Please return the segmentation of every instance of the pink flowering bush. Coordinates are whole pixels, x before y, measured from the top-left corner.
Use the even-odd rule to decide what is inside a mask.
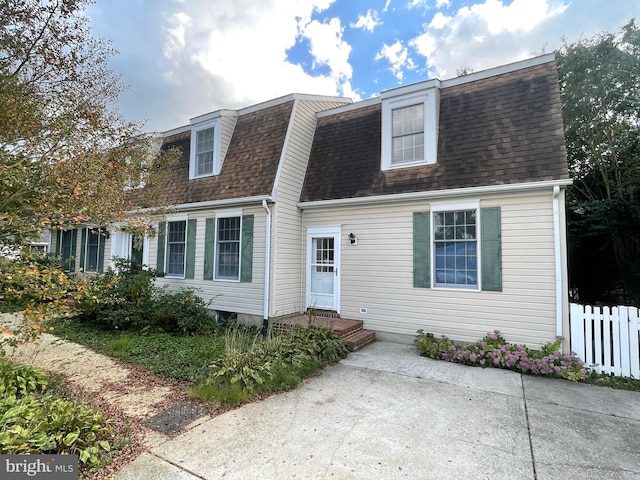
[[[436,339],[433,334],[419,330],[414,342],[421,355],[431,358],[475,366],[503,368],[534,375],[540,375],[577,381],[584,380],[588,373],[583,363],[574,353],[566,354],[560,354],[560,349],[562,337],[557,337],[556,341],[545,346],[537,351],[533,351],[522,345],[508,343],[497,330],[489,333],[483,338],[474,344],[460,346],[456,345],[445,336]]]

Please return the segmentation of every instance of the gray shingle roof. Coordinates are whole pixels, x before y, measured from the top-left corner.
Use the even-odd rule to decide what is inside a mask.
[[[564,179],[568,178],[566,155],[556,63],[550,62],[483,79],[441,89],[437,164],[381,171],[381,103],[319,118],[300,201],[312,201],[507,184]]]

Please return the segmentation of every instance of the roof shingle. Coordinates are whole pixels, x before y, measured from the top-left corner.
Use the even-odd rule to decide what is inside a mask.
[[[550,62],[442,89],[440,93],[440,109],[437,164],[381,171],[381,103],[319,118],[300,201],[312,201],[507,184],[563,179],[568,177],[559,88],[555,62]]]

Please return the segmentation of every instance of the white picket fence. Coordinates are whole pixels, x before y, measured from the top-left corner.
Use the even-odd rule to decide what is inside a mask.
[[[585,363],[589,367],[600,373],[605,373],[640,379],[640,333],[639,312],[638,308],[625,306],[611,307],[600,307],[580,305],[571,303],[570,308],[570,347]]]

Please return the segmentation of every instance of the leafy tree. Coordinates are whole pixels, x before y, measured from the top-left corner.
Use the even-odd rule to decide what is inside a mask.
[[[624,302],[640,303],[640,31],[633,18],[616,33],[604,33],[570,44],[566,43],[558,54],[558,63],[569,168],[575,183],[569,190],[570,275],[583,301],[614,301],[606,295],[612,291],[620,293]]]
[[[120,78],[107,68],[108,59],[116,53],[107,41],[93,38],[84,11],[91,0],[0,0],[0,147],[0,245],[19,245],[38,236],[43,228],[60,228],[66,225],[84,223],[104,225],[127,218],[134,227],[148,224],[148,218],[127,216],[126,212],[134,210],[139,204],[162,204],[161,192],[152,186],[161,184],[166,171],[158,166],[175,161],[176,152],[161,152],[153,138],[141,134],[140,124],[125,121],[112,107],[123,89]],[[144,183],[148,188],[136,199],[127,193],[129,189]]]

